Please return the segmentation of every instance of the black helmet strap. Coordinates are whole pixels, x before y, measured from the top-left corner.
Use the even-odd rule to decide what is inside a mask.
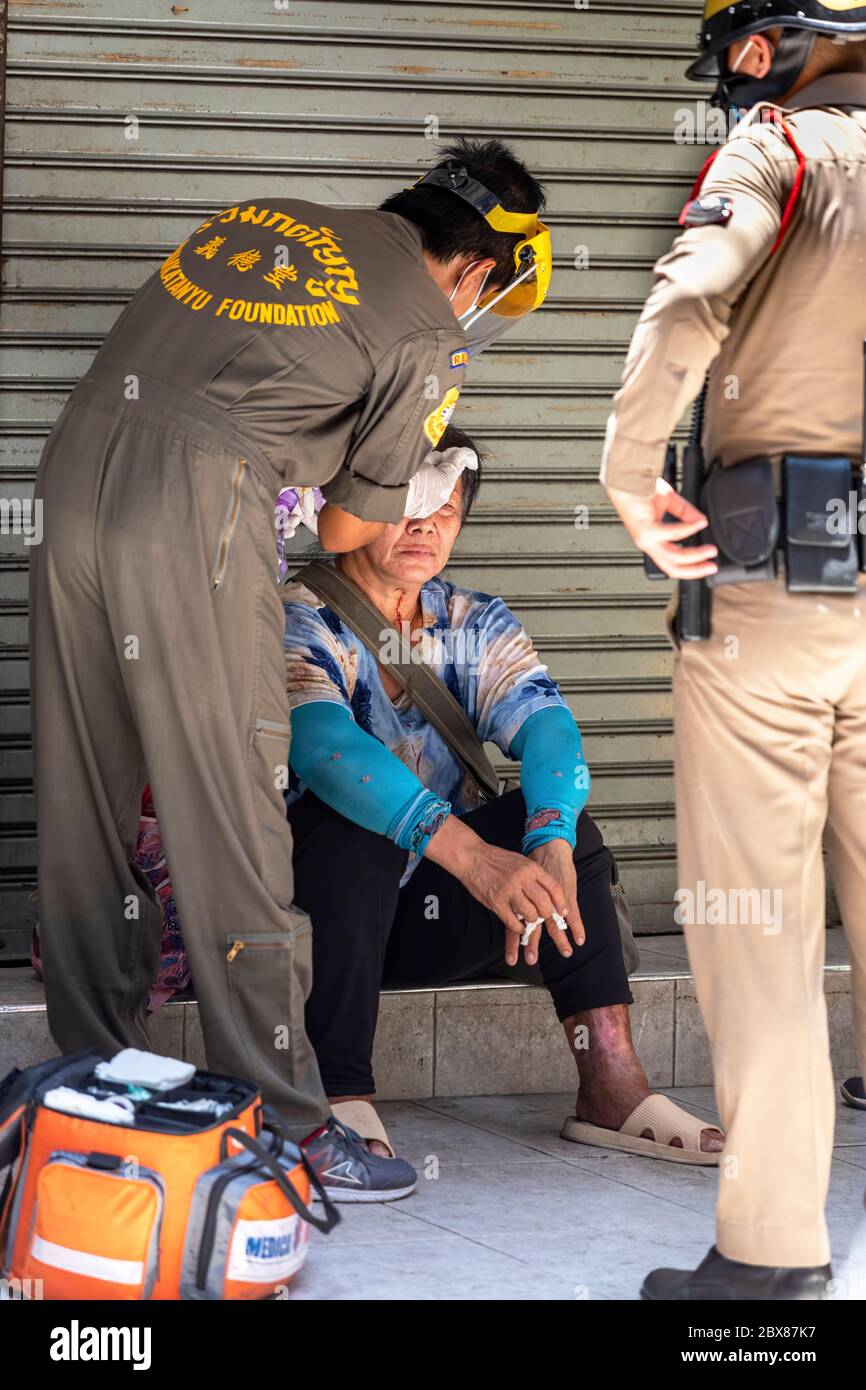
[[[500,201],[499,197],[469,175],[466,167],[453,160],[448,160],[445,164],[436,166],[418,179],[414,186],[418,187],[425,185],[442,189],[457,195],[484,218],[491,210],[499,205]]]

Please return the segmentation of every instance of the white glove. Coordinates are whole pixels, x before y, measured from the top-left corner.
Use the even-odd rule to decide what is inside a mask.
[[[440,509],[448,500],[464,468],[475,470],[479,467],[475,451],[467,447],[454,447],[443,452],[432,451],[425,459],[418,472],[410,480],[404,516],[413,519],[427,517]]]
[[[298,489],[300,506],[300,520],[314,535],[318,534],[317,494],[318,489],[311,487],[303,487]]]
[[[284,518],[281,518],[280,533],[280,538],[283,544],[293,539],[301,520],[299,511],[294,510],[287,513]]]
[[[275,512],[275,525],[280,539],[284,542],[292,539],[301,523],[316,535],[318,526],[317,503],[323,506],[323,500],[319,488],[308,486],[299,486],[285,489],[280,494]]]
[[[316,535],[318,523],[317,510],[325,503],[319,487],[299,486],[284,488],[279,495],[275,509],[274,522],[277,535],[277,554],[279,559],[278,582],[282,582],[288,573],[289,563],[286,554],[288,542],[292,540],[301,522]]]

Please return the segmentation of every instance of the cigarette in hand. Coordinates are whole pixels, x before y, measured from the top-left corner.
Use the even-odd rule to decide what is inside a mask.
[[[527,946],[533,932],[543,923],[544,919],[539,917],[534,923],[526,923],[523,917],[518,918],[526,924],[520,939],[520,946]]]

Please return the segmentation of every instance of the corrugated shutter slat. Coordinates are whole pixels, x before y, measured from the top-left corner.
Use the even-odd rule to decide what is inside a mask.
[[[481,502],[451,567],[456,581],[502,593],[530,628],[582,726],[594,773],[593,810],[619,857],[640,929],[669,927],[674,871],[668,648],[660,630],[664,591],[649,585],[596,480],[604,423],[653,260],[669,242],[678,210],[704,152],[673,141],[676,111],[695,99],[681,75],[693,47],[700,7],[689,0],[594,0],[584,9],[567,0],[388,0],[378,4],[345,0],[193,0],[157,9],[141,0],[87,0],[71,8],[11,4],[4,210],[4,286],[0,498],[29,497],[43,440],[70,390],[129,296],[204,213],[270,187],[331,203],[371,206],[433,158],[429,117],[437,117],[441,139],[461,131],[489,131],[510,140],[547,185],[557,258],[550,304],[476,364],[457,421],[476,433],[490,454]],[[18,537],[0,534],[0,701],[4,708],[0,755],[0,891],[8,941],[34,918],[35,848],[29,733],[26,548]],[[575,526],[576,507],[589,507],[589,528]],[[574,266],[578,247],[588,249],[588,267]],[[127,139],[132,115],[138,120],[137,139]]]

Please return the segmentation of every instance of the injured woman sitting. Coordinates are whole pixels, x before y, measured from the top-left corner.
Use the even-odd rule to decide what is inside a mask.
[[[392,523],[370,544],[325,564],[357,588],[379,616],[382,659],[392,661],[395,633],[430,667],[464,711],[478,738],[520,763],[520,788],[483,800],[480,784],[382,661],[318,593],[300,581],[284,585],[286,670],[292,733],[287,811],[294,838],[295,901],[313,920],[313,981],[305,1023],[337,1119],[363,1136],[373,1154],[394,1153],[376,1110],[372,1055],[381,987],[429,988],[501,973],[519,959],[540,971],[576,1065],[579,1083],[574,1111],[563,1121],[562,1138],[685,1163],[718,1163],[724,1136],[651,1089],[629,1033],[630,992],[612,886],[613,860],[585,806],[590,787],[578,726],[523,627],[501,598],[458,587],[442,575],[481,484],[478,449],[464,433],[449,425],[438,449],[472,451],[448,501],[430,516]],[[164,960],[152,1003],[185,984],[186,963],[152,807],[141,828],[137,858],[162,900],[166,923]]]

